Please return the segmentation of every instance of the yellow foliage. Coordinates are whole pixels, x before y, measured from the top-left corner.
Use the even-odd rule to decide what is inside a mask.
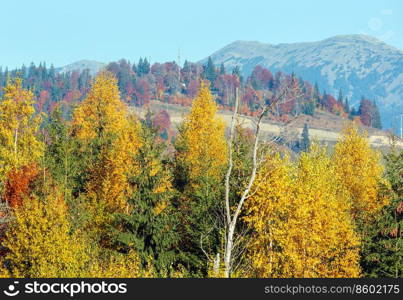
[[[67,208],[63,199],[57,195],[51,195],[44,202],[36,198],[25,200],[23,205],[14,209],[13,214],[14,218],[6,234],[5,238],[2,242],[2,246],[6,247],[8,251],[4,259],[10,268],[5,275],[9,277],[41,278],[46,277],[80,277],[85,271],[85,265],[90,260],[83,241],[77,232],[71,234],[71,229],[68,217]]]
[[[202,83],[198,95],[193,101],[191,112],[185,119],[183,125],[183,130],[178,138],[178,142],[183,149],[178,155],[180,160],[188,167],[190,180],[193,180],[201,176],[207,176],[215,179],[219,179],[226,164],[227,160],[227,146],[225,138],[225,125],[222,119],[216,117],[217,107],[210,92],[209,87]]]
[[[22,88],[22,80],[17,78],[13,81],[9,81],[4,89],[4,93],[2,101],[0,101],[0,181],[3,181],[8,171],[14,167],[17,168],[38,160],[43,156],[44,148],[43,143],[35,136],[38,132],[41,120],[41,116],[35,114],[34,103],[34,96],[32,92]]]
[[[380,157],[379,153],[371,149],[365,134],[360,134],[356,125],[351,124],[343,130],[343,135],[336,145],[333,159],[337,170],[337,174],[349,196],[352,202],[352,208],[351,213],[354,219],[369,220],[377,212],[388,203],[388,198],[380,195],[380,184],[385,183],[382,178],[383,168],[380,162]]]
[[[295,169],[287,158],[281,159],[278,155],[270,156],[266,164],[257,179],[255,186],[260,188],[246,203],[247,215],[244,220],[252,227],[254,233],[248,248],[249,257],[253,270],[252,276],[266,277],[356,277],[360,275],[359,260],[359,240],[354,230],[354,226],[349,214],[350,206],[345,194],[339,191],[335,170],[325,152],[316,145],[312,145],[310,153],[303,153]]]
[[[90,267],[88,272],[87,277],[94,278],[150,278],[155,277],[154,271],[149,264],[146,268],[142,268],[140,260],[138,256],[135,252],[132,251],[127,254],[115,254],[110,256],[106,259],[102,260],[94,260],[94,263]]]
[[[262,277],[286,277],[291,266],[287,267],[288,262],[286,262],[282,249],[278,248],[275,243],[281,243],[285,240],[288,229],[286,225],[287,220],[292,209],[293,190],[292,167],[288,159],[282,160],[278,154],[269,157],[264,167],[258,175],[255,182],[253,189],[256,193],[249,199],[245,203],[246,215],[245,220],[252,228],[254,232],[253,236],[248,247],[248,254],[252,263],[254,272],[253,276]]]
[[[122,212],[128,209],[126,198],[130,191],[128,176],[138,173],[139,167],[135,164],[134,157],[141,143],[139,135],[140,127],[138,120],[128,113],[127,106],[121,101],[116,78],[110,72],[103,72],[97,76],[87,97],[74,112],[73,121],[73,133],[80,141],[82,145],[82,151],[90,151],[94,144],[99,152],[95,162],[89,168],[90,180],[86,183],[87,195],[92,205],[99,211],[95,214],[96,218],[103,218],[105,211],[110,213],[118,211]]]

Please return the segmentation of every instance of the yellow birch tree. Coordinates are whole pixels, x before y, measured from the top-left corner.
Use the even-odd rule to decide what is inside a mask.
[[[8,267],[6,270],[3,266],[3,276],[12,277],[38,278],[79,277],[85,272],[85,268],[90,260],[85,244],[77,232],[72,233],[68,214],[67,206],[62,197],[56,193],[52,193],[43,200],[37,197],[27,198],[24,202],[22,206],[13,209],[13,219],[1,245],[7,249],[6,255],[3,259]]]
[[[368,139],[365,133],[361,134],[355,124],[350,124],[344,128],[342,136],[336,145],[333,160],[336,167],[337,174],[345,190],[347,191],[352,202],[351,212],[352,216],[355,220],[369,220],[383,207],[389,203],[387,197],[381,195],[381,184],[385,182],[382,178],[383,168],[380,162],[380,156],[378,152],[372,149],[369,144]]]
[[[291,167],[287,159],[283,160],[276,156],[270,158],[266,166],[260,174],[256,183],[260,187],[247,204],[247,215],[245,219],[252,227],[254,233],[248,251],[250,260],[254,270],[253,277],[356,277],[360,276],[359,259],[359,239],[354,230],[354,225],[349,214],[350,208],[346,193],[341,192],[336,179],[336,172],[330,160],[326,155],[325,150],[313,145],[310,152],[302,154],[296,168]]]
[[[19,168],[28,165],[33,162],[37,162],[43,156],[44,148],[44,144],[38,139],[37,135],[41,121],[41,115],[35,114],[34,103],[34,96],[32,92],[22,88],[22,80],[18,78],[13,80],[9,80],[4,90],[3,98],[0,102],[0,182],[4,181],[5,177],[12,168]]]

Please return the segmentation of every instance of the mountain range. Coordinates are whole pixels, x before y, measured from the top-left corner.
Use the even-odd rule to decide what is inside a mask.
[[[92,60],[81,60],[59,68],[56,68],[56,71],[61,73],[65,73],[73,71],[80,71],[89,70],[89,72],[92,76],[94,75],[107,66],[107,64],[100,62]]]
[[[337,96],[340,89],[349,99],[349,104],[357,106],[362,96],[376,101],[380,109],[384,127],[389,128],[399,125],[397,117],[403,113],[403,51],[393,47],[373,37],[365,35],[341,35],[315,42],[272,44],[250,41],[235,41],[210,55],[214,63],[218,65],[223,63],[226,68],[230,70],[236,66],[240,68],[243,75],[248,76],[257,64],[267,68],[273,73],[280,71],[288,73],[294,72],[298,76],[313,83],[317,83],[322,90]],[[205,63],[207,58],[200,61],[200,63]]]
[[[384,128],[400,127],[398,116],[403,113],[403,51],[393,47],[373,37],[365,35],[341,35],[315,42],[271,44],[254,41],[236,41],[209,55],[217,66],[223,63],[227,70],[231,70],[236,66],[240,67],[243,77],[249,76],[256,65],[260,65],[269,69],[273,74],[278,71],[295,74],[312,83],[317,83],[322,91],[332,94],[337,98],[340,88],[349,101],[350,105],[357,106],[362,96],[376,101],[381,113]],[[92,75],[106,67],[105,63],[89,60],[82,60],[57,69],[60,72],[88,69]],[[207,62],[207,57],[199,62],[203,64]]]

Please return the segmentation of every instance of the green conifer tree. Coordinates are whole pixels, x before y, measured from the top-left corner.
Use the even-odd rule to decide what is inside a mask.
[[[128,201],[131,207],[131,214],[118,214],[116,219],[115,228],[116,244],[126,250],[134,249],[145,264],[151,257],[155,268],[159,272],[168,272],[171,266],[175,261],[178,254],[176,248],[178,241],[178,235],[176,231],[176,227],[177,213],[173,206],[173,197],[175,193],[171,183],[172,177],[168,168],[166,159],[163,155],[166,147],[163,141],[159,137],[158,130],[143,121],[141,133],[142,144],[135,159],[136,163],[141,166],[140,172],[128,180],[133,187],[133,192]]]
[[[307,123],[305,123],[304,126],[302,133],[302,138],[300,146],[300,150],[305,152],[308,151],[309,151],[310,145],[309,131]]]
[[[211,85],[209,86],[214,87],[214,84],[217,77],[217,75],[216,71],[215,66],[210,56],[208,59],[207,65],[205,67],[205,78],[210,81]]]

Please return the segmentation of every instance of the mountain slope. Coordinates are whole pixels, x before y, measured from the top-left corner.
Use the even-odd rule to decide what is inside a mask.
[[[57,69],[57,71],[61,73],[65,73],[73,71],[80,71],[80,72],[85,70],[88,69],[91,75],[94,75],[107,66],[105,65],[107,64],[99,62],[90,60],[81,60],[76,62]]]
[[[280,70],[288,73],[295,72],[296,75],[312,82],[317,82],[321,88],[337,96],[339,88],[342,88],[344,94],[350,98],[350,104],[357,104],[363,95],[371,99],[375,99],[381,111],[383,124],[387,127],[394,125],[393,121],[399,113],[403,113],[403,52],[372,37],[363,35],[341,35],[316,42],[281,44],[276,45],[247,41],[237,41],[226,46],[211,55],[215,64],[223,63],[227,68],[231,69],[238,65],[241,69],[244,76],[250,75],[255,65],[261,65],[270,69],[273,73]],[[205,63],[206,59],[200,62]]]

